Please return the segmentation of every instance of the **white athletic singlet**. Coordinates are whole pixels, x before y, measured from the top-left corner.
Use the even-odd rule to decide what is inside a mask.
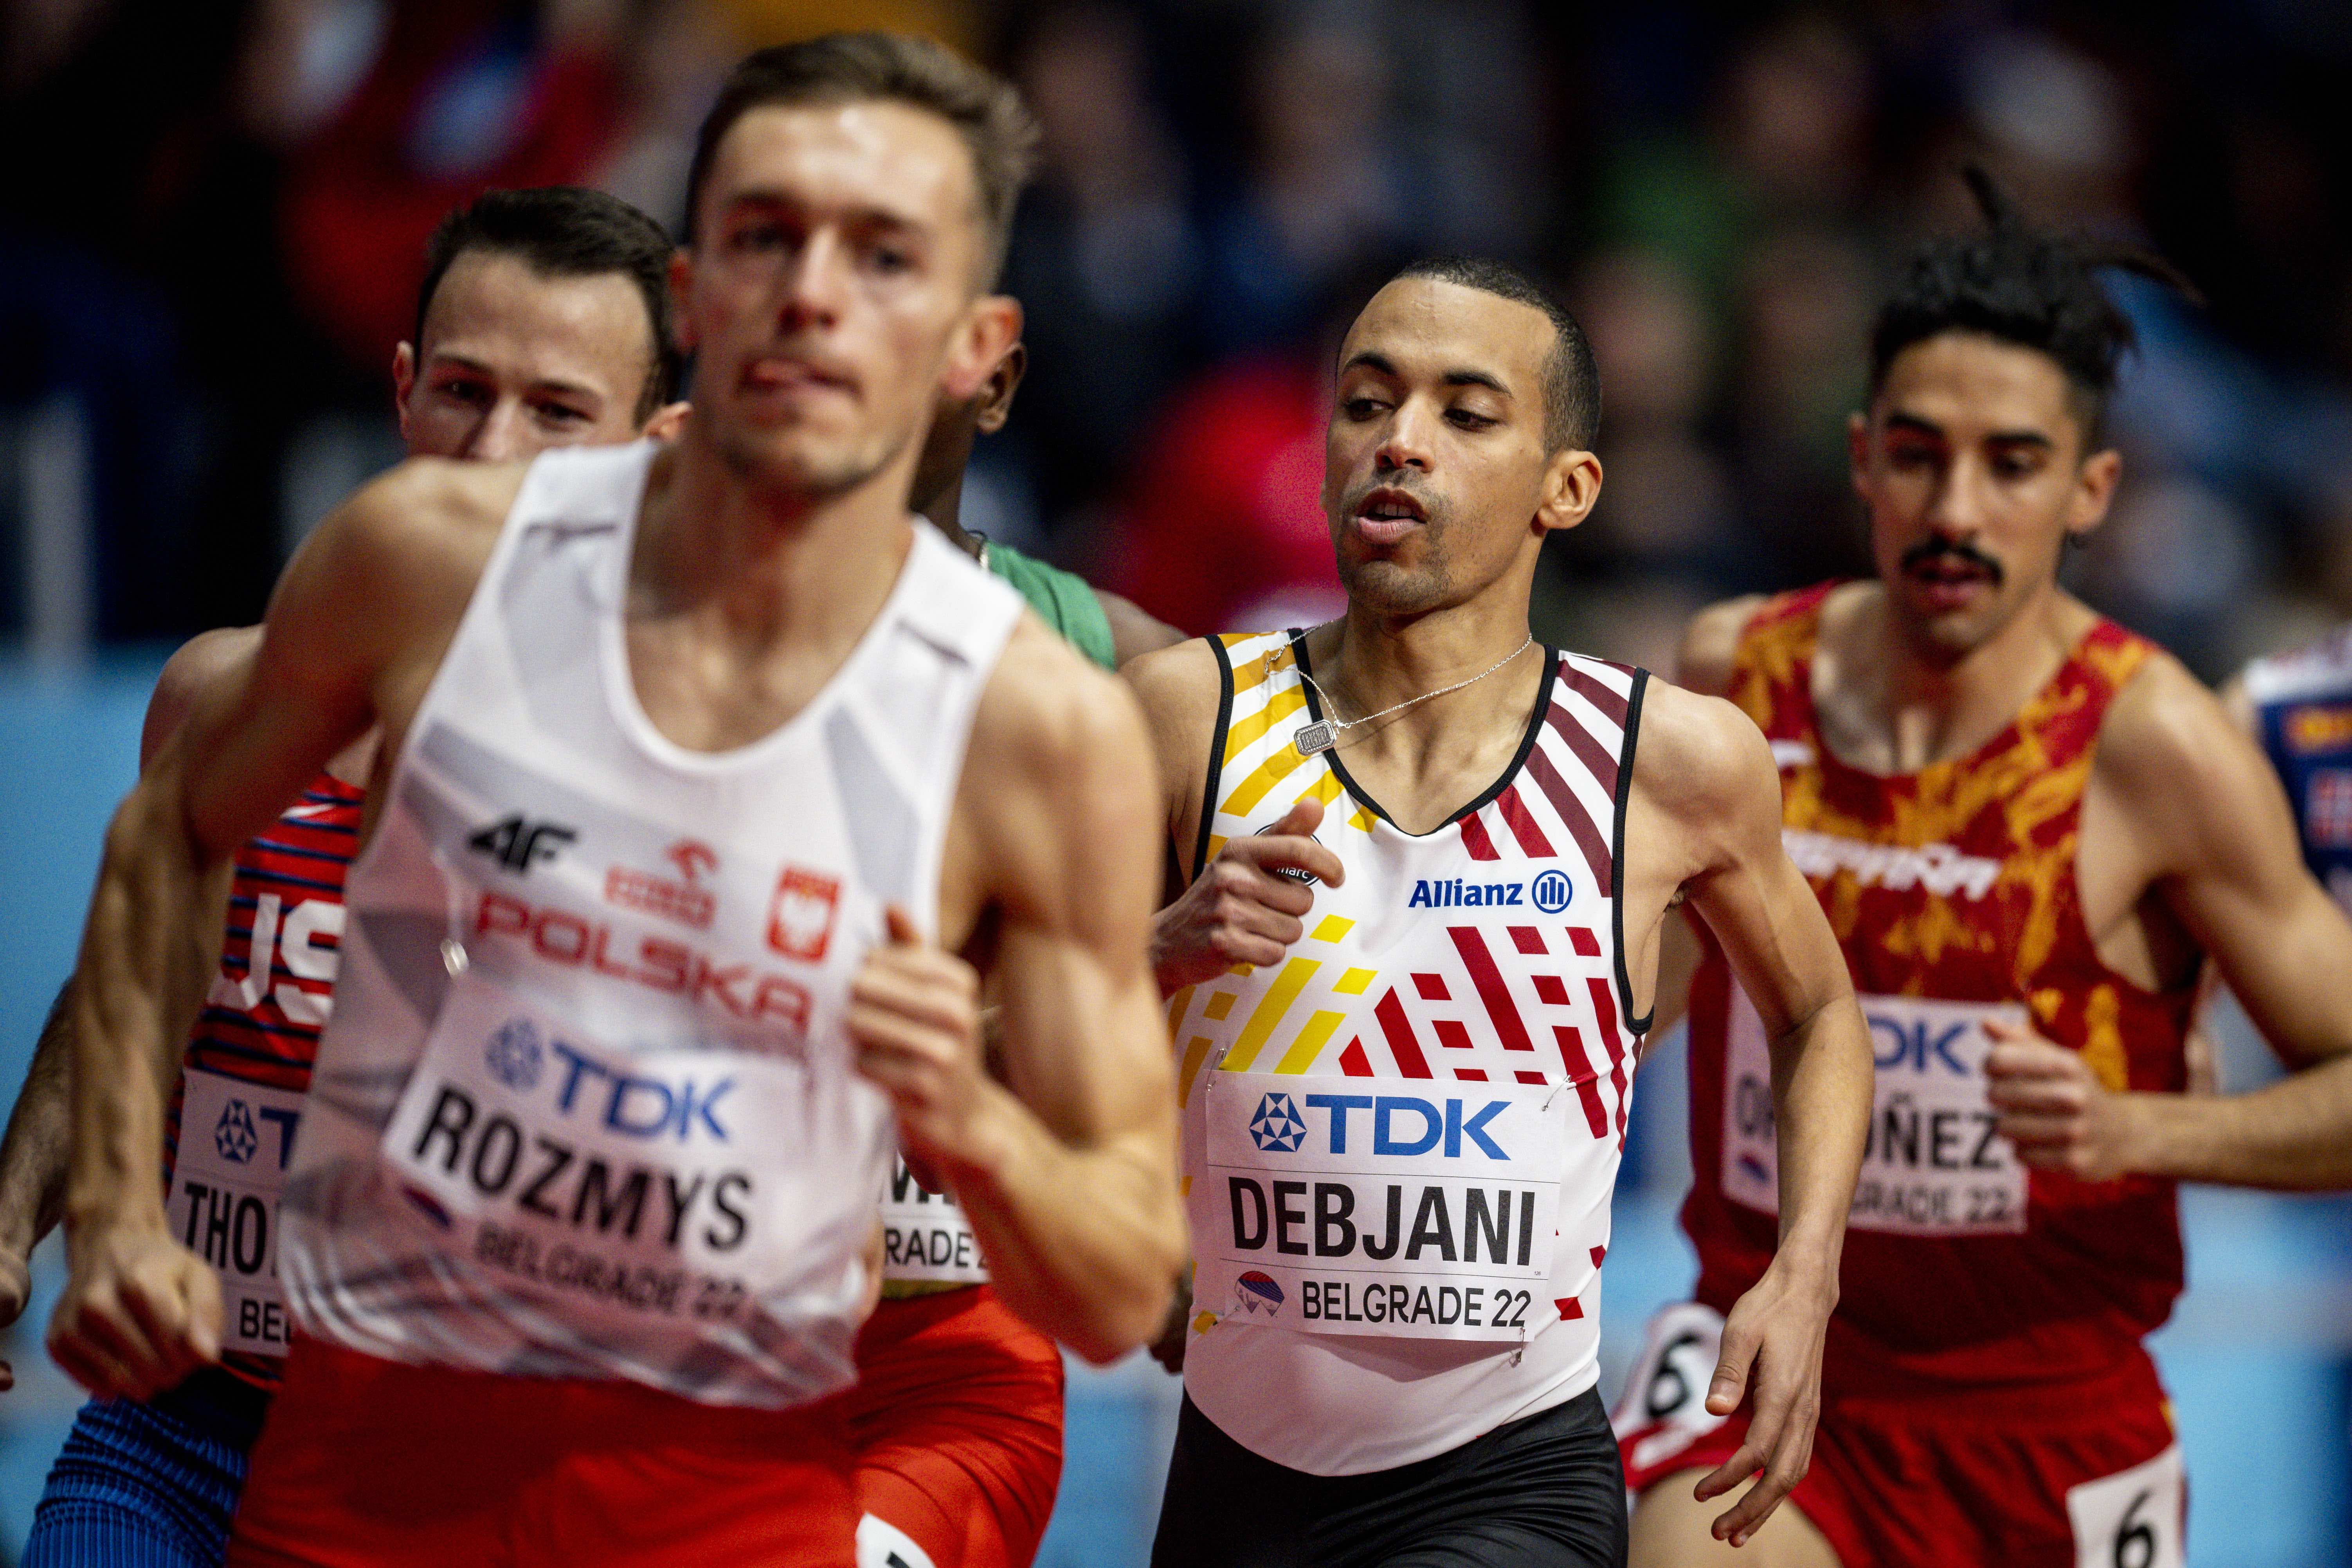
[[[1183,1100],[1184,1173],[1197,1267],[1186,1391],[1220,1429],[1265,1458],[1317,1475],[1359,1474],[1422,1460],[1578,1395],[1597,1381],[1599,1285],[1637,1041],[1648,1021],[1631,1019],[1617,910],[1623,806],[1646,674],[1622,666],[1552,654],[1519,756],[1487,794],[1426,837],[1403,834],[1347,778],[1343,753],[1301,754],[1294,737],[1320,713],[1298,674],[1303,641],[1295,634],[1213,638],[1226,689],[1211,756],[1196,867],[1237,835],[1264,832],[1308,795],[1328,805],[1318,838],[1347,868],[1343,886],[1317,888],[1305,937],[1278,966],[1237,970],[1179,994],[1170,1005]]]
[[[284,1203],[283,1275],[303,1329],[378,1356],[524,1374],[628,1378],[706,1403],[788,1406],[845,1385],[892,1132],[886,1097],[856,1075],[841,1021],[848,983],[894,901],[932,931],[943,843],[977,700],[1023,608],[1018,596],[921,526],[888,599],[837,673],[800,714],[751,745],[721,753],[691,752],[665,739],[641,710],[627,666],[622,613],[635,521],[654,446],[550,452],[535,462],[404,742],[373,839],[350,871],[341,974]]]

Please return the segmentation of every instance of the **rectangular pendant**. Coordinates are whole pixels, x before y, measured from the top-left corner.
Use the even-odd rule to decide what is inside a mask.
[[[1332,749],[1337,740],[1331,724],[1327,721],[1318,721],[1301,727],[1295,734],[1294,743],[1302,755],[1310,755]]]

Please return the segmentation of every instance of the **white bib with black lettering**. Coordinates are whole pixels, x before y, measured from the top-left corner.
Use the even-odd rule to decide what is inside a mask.
[[[891,1180],[881,1205],[884,1231],[884,1279],[887,1283],[977,1285],[988,1283],[989,1274],[971,1227],[951,1194],[932,1192],[920,1185],[901,1157],[894,1160]]]
[[[184,1071],[180,1143],[167,1202],[172,1234],[209,1263],[220,1277],[225,1310],[224,1349],[282,1357],[288,1351],[289,1321],[278,1273],[278,1205],[306,1098],[302,1095],[192,1068]]]
[[[589,1043],[581,1032],[503,989],[461,980],[454,986],[385,1136],[383,1152],[404,1202],[479,1267],[555,1293],[569,1318],[652,1363],[690,1354],[706,1323],[750,1328],[753,1304],[791,1289],[821,1236],[825,1174],[761,1159],[762,1142],[792,1146],[806,1140],[807,1068],[796,1059],[721,1048],[624,1052]]]
[[[1310,1332],[1426,1339],[1524,1341],[1551,1264],[1560,1179],[1566,1168],[1568,1090],[1506,1085],[1427,1085],[1219,1071],[1206,1079],[1205,1174],[1218,1224],[1196,1240],[1195,1299],[1242,1322],[1259,1320]]]
[[[1848,1224],[1857,1230],[1923,1236],[2021,1234],[2026,1230],[2028,1176],[2011,1144],[1997,1134],[1983,1064],[1991,1044],[1982,1026],[1988,1019],[2025,1020],[2021,1005],[1957,1003],[1914,997],[1867,995],[1859,997],[1873,1042],[1876,1085],[1864,1158]],[[1778,1214],[1778,1178],[1769,1053],[1760,1018],[1746,994],[1735,986],[1729,1009],[1721,1178],[1726,1195],[1748,1207]]]

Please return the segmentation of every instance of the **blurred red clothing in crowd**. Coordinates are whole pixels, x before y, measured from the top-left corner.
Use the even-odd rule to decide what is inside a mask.
[[[1216,368],[1173,399],[1145,439],[1137,488],[1128,511],[1114,586],[1150,613],[1192,634],[1307,626],[1333,618],[1346,607],[1321,502],[1328,377],[1316,362],[1257,358]]]
[[[436,5],[396,6],[372,69],[331,122],[293,153],[281,200],[280,223],[287,269],[301,307],[362,369],[378,372],[412,328],[426,241],[443,215],[488,189],[582,183],[593,173],[624,121],[620,78],[601,30],[549,28],[531,10],[488,0],[444,0]]]

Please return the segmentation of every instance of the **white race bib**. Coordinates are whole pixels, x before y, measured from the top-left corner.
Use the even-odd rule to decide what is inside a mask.
[[[892,1180],[880,1205],[884,1228],[884,1279],[890,1282],[987,1283],[990,1277],[969,1223],[951,1194],[929,1193],[915,1180],[902,1158],[894,1159]]]
[[[1871,1035],[1876,1082],[1867,1142],[1848,1224],[1856,1230],[1943,1237],[2023,1233],[2027,1226],[2028,1173],[2010,1142],[1996,1134],[1983,1064],[1991,1044],[1981,1026],[1993,1017],[2024,1022],[2021,1005],[1969,1004],[1897,996],[1865,995],[1859,998]],[[1748,1207],[1777,1215],[1778,1181],[1769,1054],[1760,1017],[1736,984],[1732,989],[1726,1067],[1721,1180],[1726,1195]]]
[[[184,1072],[181,1133],[166,1209],[173,1234],[212,1266],[220,1278],[225,1306],[225,1349],[282,1357],[288,1351],[289,1322],[278,1274],[279,1199],[305,1096],[191,1068]]]
[[[805,1266],[808,1239],[782,1173],[804,1141],[803,1069],[793,1061],[730,1049],[615,1051],[590,1042],[507,993],[461,980],[453,988],[381,1145],[390,1174],[405,1203],[488,1285],[643,1358],[672,1359],[704,1340],[706,1329],[749,1327],[763,1294],[789,1290]]]
[[[1215,1071],[1207,1074],[1205,1169],[1193,1192],[1197,1261],[1194,1300],[1229,1325],[1256,1323],[1329,1334],[1522,1342],[1558,1313],[1547,1294],[1572,1090],[1506,1085]]]
[[[2076,1545],[2078,1568],[2184,1568],[2185,1477],[2181,1449],[2175,1444],[2154,1458],[2128,1470],[2068,1489],[2065,1502]]]

